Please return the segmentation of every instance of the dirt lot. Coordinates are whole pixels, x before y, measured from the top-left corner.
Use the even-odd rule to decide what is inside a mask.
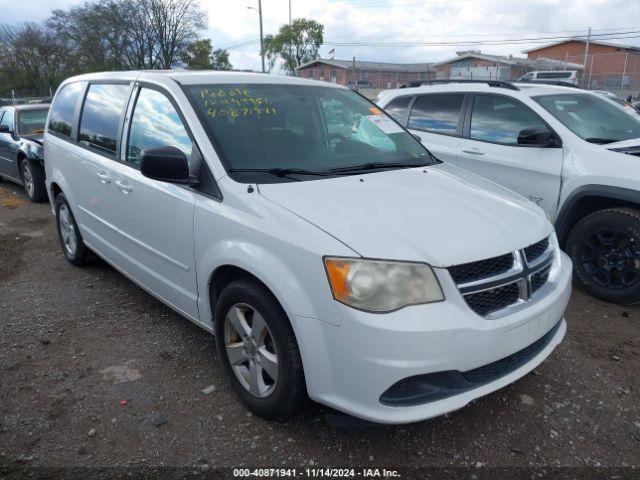
[[[192,475],[219,467],[341,466],[400,467],[531,467],[623,467],[640,466],[640,307],[625,308],[604,303],[575,291],[567,313],[568,334],[563,344],[534,372],[510,386],[445,417],[407,426],[382,426],[364,423],[313,404],[300,416],[286,423],[270,423],[251,416],[236,400],[217,363],[213,337],[177,315],[101,261],[83,269],[70,266],[61,254],[48,204],[29,204],[19,187],[0,182],[0,477],[32,467],[109,466],[145,467],[153,464],[184,468]],[[216,388],[211,394],[201,392],[211,384]]]

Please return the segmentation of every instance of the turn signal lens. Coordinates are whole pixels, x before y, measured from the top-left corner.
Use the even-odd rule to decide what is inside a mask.
[[[332,292],[335,299],[349,306],[363,310],[375,312],[388,312],[410,305],[435,302],[444,300],[444,296],[439,283],[431,267],[423,263],[418,263],[327,257],[324,262]]]

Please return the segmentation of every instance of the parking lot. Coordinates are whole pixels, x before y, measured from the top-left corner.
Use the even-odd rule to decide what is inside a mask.
[[[343,466],[402,467],[437,466],[441,467],[586,466],[619,467],[640,465],[640,308],[609,305],[575,291],[567,312],[568,334],[563,344],[535,371],[518,382],[445,417],[406,426],[383,426],[364,423],[311,403],[305,413],[286,423],[270,423],[251,416],[237,401],[216,360],[213,337],[177,315],[102,261],[82,269],[69,265],[60,252],[49,204],[30,204],[21,188],[4,182],[0,184],[0,476],[25,466],[137,466],[164,465],[202,471],[215,467]]]

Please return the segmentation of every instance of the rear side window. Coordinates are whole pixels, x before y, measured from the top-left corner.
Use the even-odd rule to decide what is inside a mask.
[[[486,141],[511,145],[517,145],[518,133],[525,128],[538,127],[546,128],[545,124],[527,107],[521,103],[505,97],[493,95],[476,95],[474,102],[471,119],[470,139]]]
[[[453,134],[456,132],[460,116],[461,109],[465,95],[462,93],[458,94],[434,94],[418,96],[413,106],[409,120],[409,128],[433,131],[437,133],[446,133]]]
[[[537,78],[542,79],[551,79],[566,78],[570,78],[572,74],[572,72],[564,72],[560,71],[558,72],[541,72],[537,74]]]
[[[58,93],[52,106],[48,127],[50,131],[69,137],[71,136],[74,112],[81,92],[85,84],[80,81],[65,85],[59,93]]]
[[[397,121],[402,124],[403,122],[405,113],[408,107],[412,97],[410,96],[402,96],[394,99],[383,109]]]
[[[79,140],[91,147],[101,152],[114,155],[116,150],[118,131],[123,111],[128,97],[129,85],[121,84],[91,84],[85,100],[81,118]]]

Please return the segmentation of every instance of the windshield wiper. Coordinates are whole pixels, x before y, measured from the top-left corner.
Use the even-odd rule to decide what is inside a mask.
[[[238,173],[243,173],[247,172],[252,173],[254,172],[259,173],[265,173],[272,174],[278,176],[285,176],[297,174],[300,175],[304,175],[327,176],[331,174],[321,171],[316,171],[297,168],[281,168],[275,167],[273,168],[233,168],[229,169],[229,172]]]
[[[329,169],[328,172],[334,173],[349,172],[355,172],[388,168],[410,168],[421,167],[431,165],[430,163],[426,163],[390,162],[371,162],[363,164]]]
[[[618,141],[620,140],[614,139],[603,138],[595,137],[592,137],[584,139],[588,142],[596,144],[604,144],[613,143]]]

